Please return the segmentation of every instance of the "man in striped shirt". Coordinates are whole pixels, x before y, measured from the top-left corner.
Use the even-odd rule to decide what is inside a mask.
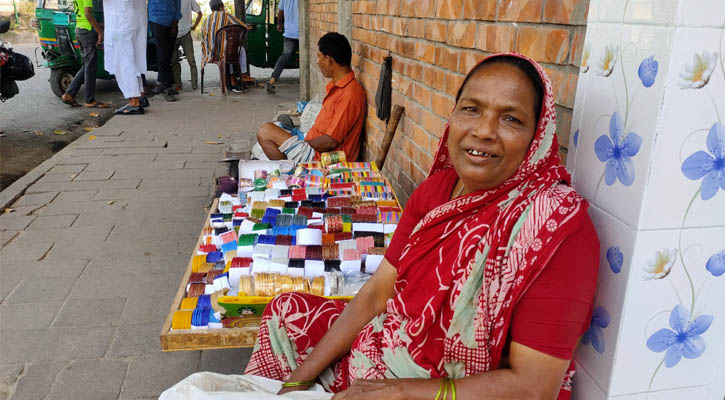
[[[203,24],[201,32],[202,40],[202,61],[201,68],[203,69],[205,65],[211,61],[214,49],[215,37],[216,32],[224,26],[237,24],[249,29],[248,25],[238,19],[225,11],[224,6],[221,0],[210,0],[210,7],[212,12],[206,19]],[[241,69],[241,74],[247,74],[247,68],[246,52],[243,46],[240,51],[239,62]],[[221,47],[223,50],[225,43],[225,38],[222,38]],[[241,82],[241,78],[238,80]]]

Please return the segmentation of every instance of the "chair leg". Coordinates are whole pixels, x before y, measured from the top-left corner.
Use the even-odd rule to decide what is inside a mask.
[[[204,69],[202,66],[201,71],[201,78],[200,93],[203,94],[204,92]]]
[[[222,62],[223,63],[218,64],[219,70],[220,80],[220,84],[223,96],[224,95],[226,95],[227,87],[226,65]]]

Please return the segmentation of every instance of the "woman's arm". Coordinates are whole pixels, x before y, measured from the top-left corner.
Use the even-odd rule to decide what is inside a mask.
[[[302,364],[290,374],[287,382],[314,381],[322,371],[349,351],[353,342],[364,326],[374,317],[385,311],[387,300],[393,296],[397,270],[385,259],[370,279],[353,298],[333,324],[329,331],[325,334]],[[279,394],[298,389],[306,389],[307,387],[282,389]]]
[[[542,399],[551,400],[556,399],[564,376],[571,361],[553,357],[512,341],[510,348],[510,367],[487,372],[455,380],[456,400],[481,399]],[[349,389],[334,396],[332,400],[377,400],[384,399],[429,400],[435,398],[441,385],[441,379],[387,379],[385,380],[356,380]],[[452,398],[449,391],[448,398]]]

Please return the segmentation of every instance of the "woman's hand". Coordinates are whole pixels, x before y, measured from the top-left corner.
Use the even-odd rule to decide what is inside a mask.
[[[331,400],[410,400],[423,399],[427,400],[434,399],[441,386],[442,379],[384,379],[374,380],[358,379],[346,390],[335,395]]]
[[[404,398],[404,384],[407,380],[388,379],[380,380],[368,380],[360,379],[354,381],[352,385],[344,391],[340,392],[333,396],[332,400],[380,400],[385,399],[395,400]]]

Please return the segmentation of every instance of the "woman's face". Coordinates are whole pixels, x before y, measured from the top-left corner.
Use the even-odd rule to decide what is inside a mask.
[[[458,175],[470,192],[496,187],[512,176],[525,157],[536,130],[535,99],[535,89],[528,77],[515,66],[497,63],[484,66],[469,79],[453,112],[449,127],[448,143],[451,161]]]

